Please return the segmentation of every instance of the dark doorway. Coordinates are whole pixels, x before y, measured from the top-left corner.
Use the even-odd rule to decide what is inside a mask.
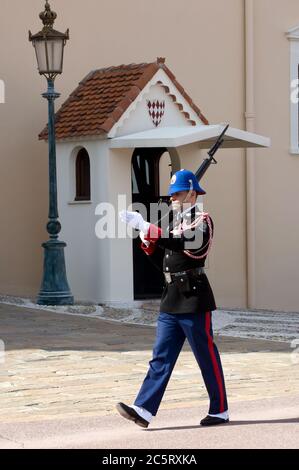
[[[155,221],[149,219],[151,203],[158,203],[158,200],[167,201],[167,194],[165,180],[168,183],[171,176],[171,160],[167,148],[139,148],[134,151],[132,158],[132,202],[138,211],[138,204],[143,204],[147,212],[147,220],[154,224]],[[141,242],[139,237],[133,239],[133,258],[134,280],[134,299],[141,299],[159,298],[162,294],[164,281],[162,270],[163,251],[159,249],[151,256],[147,256],[140,247]],[[164,183],[163,188],[160,182],[162,172]],[[166,193],[161,195],[161,190]]]

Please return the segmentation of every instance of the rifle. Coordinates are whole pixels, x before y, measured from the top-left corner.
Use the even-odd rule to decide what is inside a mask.
[[[202,178],[212,163],[217,165],[217,162],[214,157],[214,155],[221,145],[223,144],[224,140],[224,136],[229,126],[230,125],[227,125],[222,132],[213,146],[208,152],[209,158],[204,159],[204,160],[196,172],[195,175],[198,181],[199,182]]]

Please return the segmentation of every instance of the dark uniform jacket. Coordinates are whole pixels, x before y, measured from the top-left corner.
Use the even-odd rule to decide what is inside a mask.
[[[151,225],[149,235],[145,236],[145,240],[152,242],[148,248],[142,243],[141,247],[147,254],[153,257],[158,249],[164,249],[163,270],[166,273],[177,273],[200,267],[204,267],[206,256],[200,259],[193,259],[183,252],[185,250],[194,255],[202,255],[207,252],[208,243],[210,238],[210,230],[206,220],[192,230],[184,230],[181,235],[173,235],[169,226],[166,235],[157,227]],[[181,313],[197,313],[215,310],[217,308],[212,290],[206,274],[194,274],[192,275],[178,277],[170,283],[165,282],[165,286],[162,295],[160,306],[160,312],[180,314]],[[193,220],[199,216],[200,212],[189,213],[190,220]],[[214,226],[212,219],[210,218],[213,237]],[[195,234],[195,230],[200,230],[200,233]]]

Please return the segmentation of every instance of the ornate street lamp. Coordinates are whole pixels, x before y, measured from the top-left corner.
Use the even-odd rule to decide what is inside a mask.
[[[43,278],[39,294],[37,300],[37,304],[48,305],[68,305],[74,303],[74,299],[71,293],[67,280],[64,253],[65,242],[58,240],[58,235],[61,230],[61,225],[58,219],[57,196],[56,155],[55,128],[54,100],[60,96],[54,89],[54,81],[56,76],[62,73],[63,65],[63,57],[64,47],[69,37],[69,30],[64,34],[53,29],[54,22],[57,16],[57,14],[51,10],[48,0],[46,0],[45,10],[39,15],[42,21],[44,26],[41,31],[33,36],[29,30],[29,39],[33,44],[36,54],[39,73],[47,78],[48,86],[47,92],[41,95],[48,100],[48,112],[49,116],[48,127],[49,159],[49,220],[47,228],[50,238],[47,242],[42,244],[44,251],[44,267]]]

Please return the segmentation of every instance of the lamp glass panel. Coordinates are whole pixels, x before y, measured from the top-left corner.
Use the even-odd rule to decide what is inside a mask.
[[[34,45],[37,57],[38,67],[40,73],[61,73],[62,71],[63,52],[64,44],[64,39],[49,39],[45,40],[38,40],[34,41]]]
[[[49,72],[60,73],[62,72],[62,64],[63,56],[64,40],[62,39],[52,39],[47,41],[47,45],[49,61]]]
[[[38,65],[38,69],[40,73],[45,73],[48,71],[46,57],[45,41],[41,40],[36,40],[32,43],[34,44],[37,60]]]

